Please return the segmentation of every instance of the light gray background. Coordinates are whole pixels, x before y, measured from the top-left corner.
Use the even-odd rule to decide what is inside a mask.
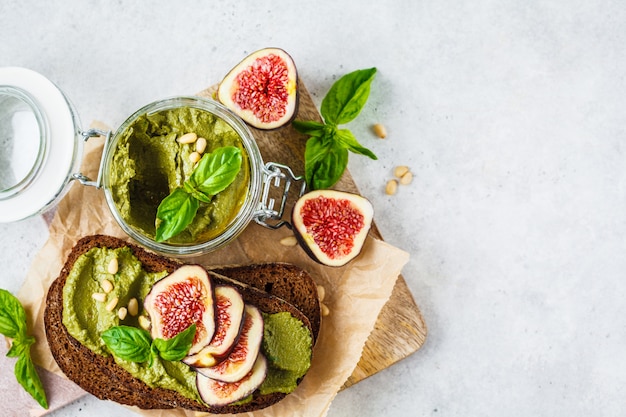
[[[329,416],[559,416],[620,415],[626,394],[626,256],[626,59],[626,12],[623,1],[488,1],[277,1],[3,1],[0,5],[0,66],[24,66],[37,70],[58,84],[75,105],[85,126],[95,119],[116,127],[132,112],[155,99],[196,92],[215,83],[247,53],[266,46],[280,46],[291,53],[317,106],[334,80],[350,70],[375,66],[379,69],[367,107],[349,127],[379,158],[378,162],[352,155],[349,167],[362,193],[374,203],[377,222],[385,239],[412,254],[403,273],[430,328],[427,344],[413,356],[339,394],[330,409]],[[47,238],[44,221],[39,217],[0,227],[1,287],[18,290],[32,258]],[[131,411],[89,398],[58,412],[54,416],[131,416]],[[384,185],[396,164],[409,164],[416,178],[393,197],[384,194]],[[388,139],[376,140],[369,128],[375,121],[387,125]]]

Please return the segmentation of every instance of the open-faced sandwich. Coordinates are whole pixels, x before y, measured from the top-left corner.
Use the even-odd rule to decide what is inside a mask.
[[[189,265],[151,253],[125,241],[108,236],[96,235],[82,238],[72,250],[59,276],[50,287],[46,300],[45,321],[46,335],[53,357],[67,377],[98,398],[146,409],[165,409],[178,408],[216,413],[239,413],[261,409],[276,403],[295,389],[309,368],[320,325],[320,307],[315,283],[307,273],[294,265],[279,263],[224,267],[210,269],[197,265]]]

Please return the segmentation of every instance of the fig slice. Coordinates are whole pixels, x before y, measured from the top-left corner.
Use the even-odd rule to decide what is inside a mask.
[[[259,354],[261,344],[264,332],[264,325],[263,318],[258,308],[249,304],[245,304],[244,321],[237,343],[227,358],[216,365],[204,368],[196,368],[196,371],[209,378],[225,382],[235,382],[241,380],[252,368]]]
[[[300,244],[315,261],[328,266],[341,266],[353,259],[360,253],[371,226],[374,212],[372,204],[365,198],[356,194],[333,190],[316,190],[305,194],[295,203],[292,213],[292,224],[294,232]]]
[[[214,287],[216,309],[216,329],[211,342],[196,354],[190,355],[183,359],[183,362],[193,367],[210,367],[215,365],[225,359],[235,345],[240,332],[243,321],[244,311],[245,304],[241,295],[236,289],[230,286],[222,285]]]
[[[252,53],[245,58],[228,73],[218,86],[217,97],[219,101],[253,127],[266,130],[274,129],[282,126],[291,121],[295,115],[299,97],[297,85],[297,70],[293,59],[283,50],[279,48],[265,48]]]
[[[212,284],[207,272],[201,265],[184,265],[154,284],[144,300],[144,307],[150,317],[152,338],[169,339],[196,323],[196,334],[189,354],[193,354],[199,351],[211,341],[215,330],[215,321],[214,302]]]
[[[241,380],[234,382],[225,382],[209,378],[197,372],[196,381],[197,389],[203,401],[209,405],[217,407],[226,405],[245,398],[254,392],[263,382],[267,373],[267,360],[260,352],[252,368]]]

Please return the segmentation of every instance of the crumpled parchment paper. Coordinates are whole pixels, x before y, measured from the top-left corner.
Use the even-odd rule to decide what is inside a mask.
[[[207,265],[220,265],[271,262],[290,262],[308,271],[317,283],[324,286],[327,294],[323,302],[330,308],[330,315],[323,317],[319,338],[314,350],[313,362],[310,370],[296,391],[274,406],[248,414],[252,416],[276,417],[297,415],[315,417],[326,415],[332,401],[357,364],[366,341],[373,328],[380,310],[389,298],[397,278],[409,257],[407,253],[380,240],[369,237],[361,254],[347,266],[336,268],[322,266],[309,259],[300,247],[285,247],[278,242],[291,233],[288,229],[272,230],[251,223],[238,239],[225,248],[203,256],[186,260]],[[112,216],[106,203],[103,190],[75,183],[58,205],[51,222],[49,239],[34,259],[23,286],[18,295],[32,319],[30,325],[38,342],[33,347],[33,357],[36,363],[50,372],[63,376],[51,355],[46,341],[43,320],[46,294],[50,284],[58,275],[69,252],[79,238],[92,234],[101,233],[128,239]],[[92,178],[96,178],[102,150],[102,139],[90,139],[85,148],[82,173]],[[134,408],[139,414],[154,417],[192,417],[206,414],[175,410],[141,410]],[[46,384],[47,395],[54,397],[69,381],[62,384]],[[107,128],[95,122],[94,127],[102,129]],[[67,397],[67,403],[75,399],[75,395]]]

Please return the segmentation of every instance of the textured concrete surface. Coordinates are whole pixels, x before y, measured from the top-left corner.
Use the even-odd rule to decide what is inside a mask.
[[[215,83],[247,53],[266,46],[280,46],[291,53],[317,105],[335,79],[351,70],[375,66],[379,69],[368,104],[357,120],[347,126],[380,157],[377,162],[351,155],[349,167],[362,193],[374,203],[378,226],[387,241],[412,253],[403,273],[429,326],[429,339],[420,352],[337,395],[328,416],[556,416],[620,415],[626,388],[626,278],[626,112],[626,10],[620,1],[445,1],[403,0],[394,2],[332,1],[301,2],[251,1],[230,2],[32,1],[6,1],[0,5],[0,66],[24,66],[39,71],[58,84],[75,105],[85,125],[96,119],[115,127],[140,106],[163,97],[193,93]],[[45,224],[40,217],[0,227],[0,286],[16,292],[34,254],[47,238]],[[58,416],[135,415],[128,410],[87,397],[53,415]],[[410,165],[415,180],[389,197],[383,187],[397,164]],[[378,121],[387,125],[387,140],[376,139],[369,127]]]

